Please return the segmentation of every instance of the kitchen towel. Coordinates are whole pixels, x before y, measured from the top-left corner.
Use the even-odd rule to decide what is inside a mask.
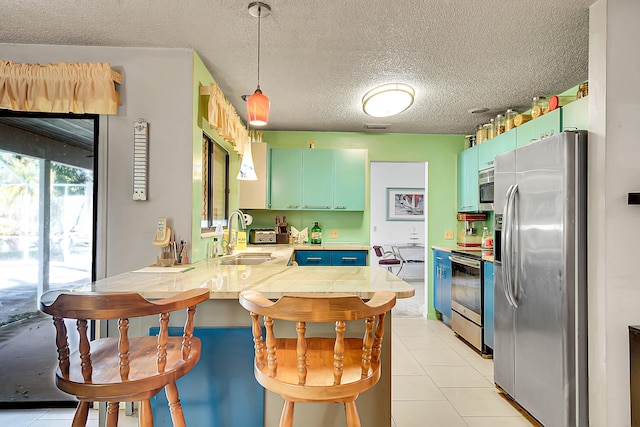
[[[307,242],[308,240],[308,228],[304,228],[304,229],[299,231],[293,226],[291,226],[291,234],[293,241],[294,244],[303,244]]]

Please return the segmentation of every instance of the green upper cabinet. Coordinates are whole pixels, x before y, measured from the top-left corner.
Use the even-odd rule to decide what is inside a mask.
[[[457,208],[459,212],[473,212],[478,211],[479,198],[478,189],[478,151],[482,144],[465,150],[458,154],[457,159],[457,193]]]
[[[365,211],[367,150],[361,149],[328,150],[316,149],[281,149],[273,148],[271,152],[271,174],[270,191],[271,197],[270,210],[330,210]]]
[[[530,121],[516,128],[517,148],[519,148],[527,144],[533,140],[537,140],[561,132],[563,128],[562,120],[564,108],[559,108]]]
[[[313,210],[330,210],[333,206],[333,150],[305,149],[302,153],[302,209]]]
[[[271,199],[270,208],[276,210],[300,209],[302,205],[302,151],[298,149],[271,149],[271,162],[270,195]]]
[[[537,125],[538,137],[542,138],[546,137],[562,132],[563,108],[559,108],[557,109],[537,118],[535,121]]]
[[[588,129],[588,97],[583,97],[563,107],[562,119],[563,123],[563,130],[584,130]]]
[[[516,132],[506,132],[491,139],[479,145],[478,152],[478,169],[482,170],[494,167],[494,159],[496,155],[515,149],[516,145]]]
[[[334,150],[334,178],[333,209],[337,210],[356,211],[365,211],[366,182],[366,173],[367,151],[363,149],[349,149],[347,150]]]
[[[538,140],[561,132],[565,130],[588,129],[588,97],[584,97],[552,111],[493,138],[474,147],[465,150],[458,154],[457,161],[457,206],[458,212],[476,212],[479,206],[478,181],[478,171],[494,167],[494,159],[496,155],[521,147],[534,140]]]

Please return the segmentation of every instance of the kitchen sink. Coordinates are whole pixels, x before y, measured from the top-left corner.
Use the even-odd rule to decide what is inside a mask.
[[[270,253],[243,253],[232,257],[224,258],[219,262],[223,265],[254,265],[261,264],[265,262],[273,259]]]

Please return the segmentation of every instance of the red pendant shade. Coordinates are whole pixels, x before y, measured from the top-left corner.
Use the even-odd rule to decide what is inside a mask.
[[[267,96],[265,96],[259,88],[247,99],[247,111],[249,124],[253,126],[264,126],[267,124],[270,110],[270,102]]]

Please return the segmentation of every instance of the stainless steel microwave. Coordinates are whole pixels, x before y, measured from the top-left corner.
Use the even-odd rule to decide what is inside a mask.
[[[494,211],[494,168],[489,168],[491,169],[486,169],[479,172],[478,186],[479,190],[479,211]]]

